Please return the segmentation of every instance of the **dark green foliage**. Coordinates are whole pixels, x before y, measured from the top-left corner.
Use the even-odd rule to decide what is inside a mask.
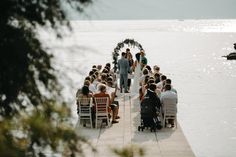
[[[65,105],[56,105],[54,101],[48,101],[41,106],[36,107],[31,113],[22,112],[21,114],[10,120],[7,119],[3,121],[0,121],[0,156],[7,157],[24,157],[28,156],[32,157],[39,156],[45,156],[45,148],[50,148],[51,154],[59,153],[62,154],[67,154],[64,156],[72,156],[82,152],[81,145],[82,143],[86,143],[89,145],[84,138],[79,136],[75,133],[74,129],[65,119],[70,115],[70,111],[68,109]],[[48,156],[52,156],[49,153]]]
[[[26,94],[30,100],[33,105],[37,105],[43,102],[44,98],[41,94],[36,83],[37,80],[41,81],[49,90],[55,89],[56,79],[51,70],[53,70],[50,62],[51,56],[46,53],[41,47],[41,44],[35,36],[33,32],[19,28],[14,27],[7,25],[5,27],[1,27],[0,42],[1,55],[0,60],[0,72],[1,70],[0,79],[0,96],[1,110],[0,114],[5,115],[10,115],[16,113],[16,106],[10,104],[14,102],[22,108],[21,102],[18,98],[18,94]]]
[[[71,116],[69,110],[65,104],[57,101],[60,96],[60,87],[55,76],[55,71],[50,63],[53,56],[48,54],[41,44],[37,37],[36,32],[37,26],[51,26],[59,34],[57,31],[60,25],[65,25],[69,26],[59,0],[1,0],[0,3],[0,157],[26,157],[45,156],[45,148],[49,149],[53,155],[55,153],[60,153],[64,156],[75,156],[78,152],[81,153],[81,142],[87,142],[76,134],[72,125],[66,119]],[[85,4],[92,0],[66,0],[74,8],[81,11]],[[47,96],[41,93],[42,89],[48,92]]]
[[[32,24],[34,24],[45,25],[46,21],[49,21],[55,27],[55,23],[59,21],[61,23],[66,19],[65,14],[62,9],[61,7],[60,0],[1,0],[0,3],[0,23],[6,24],[9,20],[17,19],[18,20],[26,20]],[[91,0],[65,0],[66,2],[70,4],[71,7],[78,10],[78,11],[82,11],[84,6],[93,1]]]
[[[19,108],[26,107],[22,105],[22,99],[18,98],[21,94],[29,98],[30,104],[37,105],[45,101],[45,99],[40,92],[37,82],[41,82],[45,88],[51,92],[54,91],[54,97],[58,86],[51,63],[51,56],[42,47],[40,42],[37,38],[35,30],[37,25],[41,25],[41,26],[50,24],[51,27],[57,29],[61,24],[65,24],[69,26],[69,24],[61,7],[60,0],[1,0],[0,3],[0,76],[0,115],[7,116],[14,115]],[[66,0],[70,5],[80,11],[82,11],[83,6],[92,1],[90,0]]]

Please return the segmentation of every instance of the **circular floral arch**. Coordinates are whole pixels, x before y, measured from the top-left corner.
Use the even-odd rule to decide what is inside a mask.
[[[120,50],[126,45],[128,45],[128,47],[134,47],[132,48],[136,47],[140,50],[144,50],[141,44],[136,41],[133,39],[126,39],[123,41],[118,43],[116,47],[115,46],[113,53],[112,51],[113,58],[113,62],[112,62],[114,65],[114,72],[116,72],[118,67],[117,62],[118,64],[118,58]]]

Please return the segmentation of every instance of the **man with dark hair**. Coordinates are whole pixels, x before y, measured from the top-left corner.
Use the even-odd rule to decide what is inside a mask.
[[[147,93],[144,97],[142,101],[141,102],[141,118],[143,122],[144,127],[150,127],[154,129],[155,129],[157,125],[154,121],[155,118],[157,121],[158,117],[157,119],[158,114],[157,114],[160,110],[161,105],[160,100],[156,93],[155,94],[156,86],[153,82],[148,88]]]
[[[94,71],[90,71],[89,74],[89,76],[92,76],[94,73]]]
[[[122,58],[118,60],[118,68],[120,76],[120,90],[121,94],[124,86],[125,90],[125,93],[128,93],[128,73],[130,72],[130,68],[128,60],[125,57],[126,53],[124,52],[122,52]]]
[[[90,81],[91,80],[90,76],[86,76],[88,77],[85,77],[85,81],[86,80]]]
[[[170,85],[171,87],[171,91],[175,92],[177,95],[177,91],[174,87],[173,89],[173,85],[170,83],[172,82],[171,79],[166,79],[165,83],[166,85]]]
[[[157,110],[159,110],[161,106],[160,98],[159,100],[159,98],[155,92],[156,88],[156,84],[152,83],[148,86],[148,88],[147,93],[144,98],[144,99],[146,98],[150,99],[150,101],[151,103],[149,104],[153,105],[153,109],[156,111],[154,111],[156,114]]]
[[[151,75],[152,74],[152,70],[150,66],[148,65],[145,66],[145,67],[148,71]]]
[[[98,66],[94,65],[93,64],[92,69],[97,67]]]
[[[106,63],[106,65],[104,66],[111,68],[111,64],[110,63]]]
[[[156,84],[160,82],[160,74],[159,73],[155,73],[154,76],[155,82]]]

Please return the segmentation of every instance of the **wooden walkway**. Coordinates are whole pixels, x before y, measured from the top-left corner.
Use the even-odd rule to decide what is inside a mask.
[[[145,130],[142,132],[138,132],[137,128],[140,124],[140,113],[139,102],[136,96],[130,96],[130,94],[122,94],[118,96],[118,100],[120,104],[119,115],[121,118],[117,124],[113,124],[110,128],[104,126],[99,129],[91,129],[87,127],[77,126],[76,128],[78,133],[86,137],[98,151],[97,153],[92,152],[91,149],[84,145],[84,152],[86,157],[111,157],[116,156],[111,150],[111,148],[122,148],[126,146],[132,145],[136,145],[145,149],[145,157],[195,157],[179,125],[177,129],[173,129],[167,128],[160,130],[156,132],[150,132],[150,130]]]

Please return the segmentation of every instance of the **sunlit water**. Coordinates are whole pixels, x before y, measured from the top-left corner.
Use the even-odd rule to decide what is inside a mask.
[[[172,79],[175,87],[178,91],[179,100],[178,109],[178,120],[188,141],[197,157],[236,157],[236,151],[236,61],[229,61],[221,57],[233,51],[233,45],[236,41],[236,20],[199,20],[177,21],[174,20],[170,21],[96,21],[90,22],[86,21],[80,22],[72,21],[73,32],[64,34],[64,40],[58,41],[48,35],[51,33],[41,30],[41,35],[42,39],[55,56],[55,66],[59,71],[61,76],[60,81],[65,88],[63,92],[67,101],[74,105],[74,98],[76,90],[83,84],[83,78],[87,75],[93,64],[104,64],[107,62],[112,62],[111,54],[117,43],[127,38],[134,39],[142,44],[146,52],[149,64],[152,65],[158,64],[161,68],[161,72],[165,74]],[[132,49],[133,54],[137,52],[137,49]],[[76,120],[76,112],[74,114]]]

